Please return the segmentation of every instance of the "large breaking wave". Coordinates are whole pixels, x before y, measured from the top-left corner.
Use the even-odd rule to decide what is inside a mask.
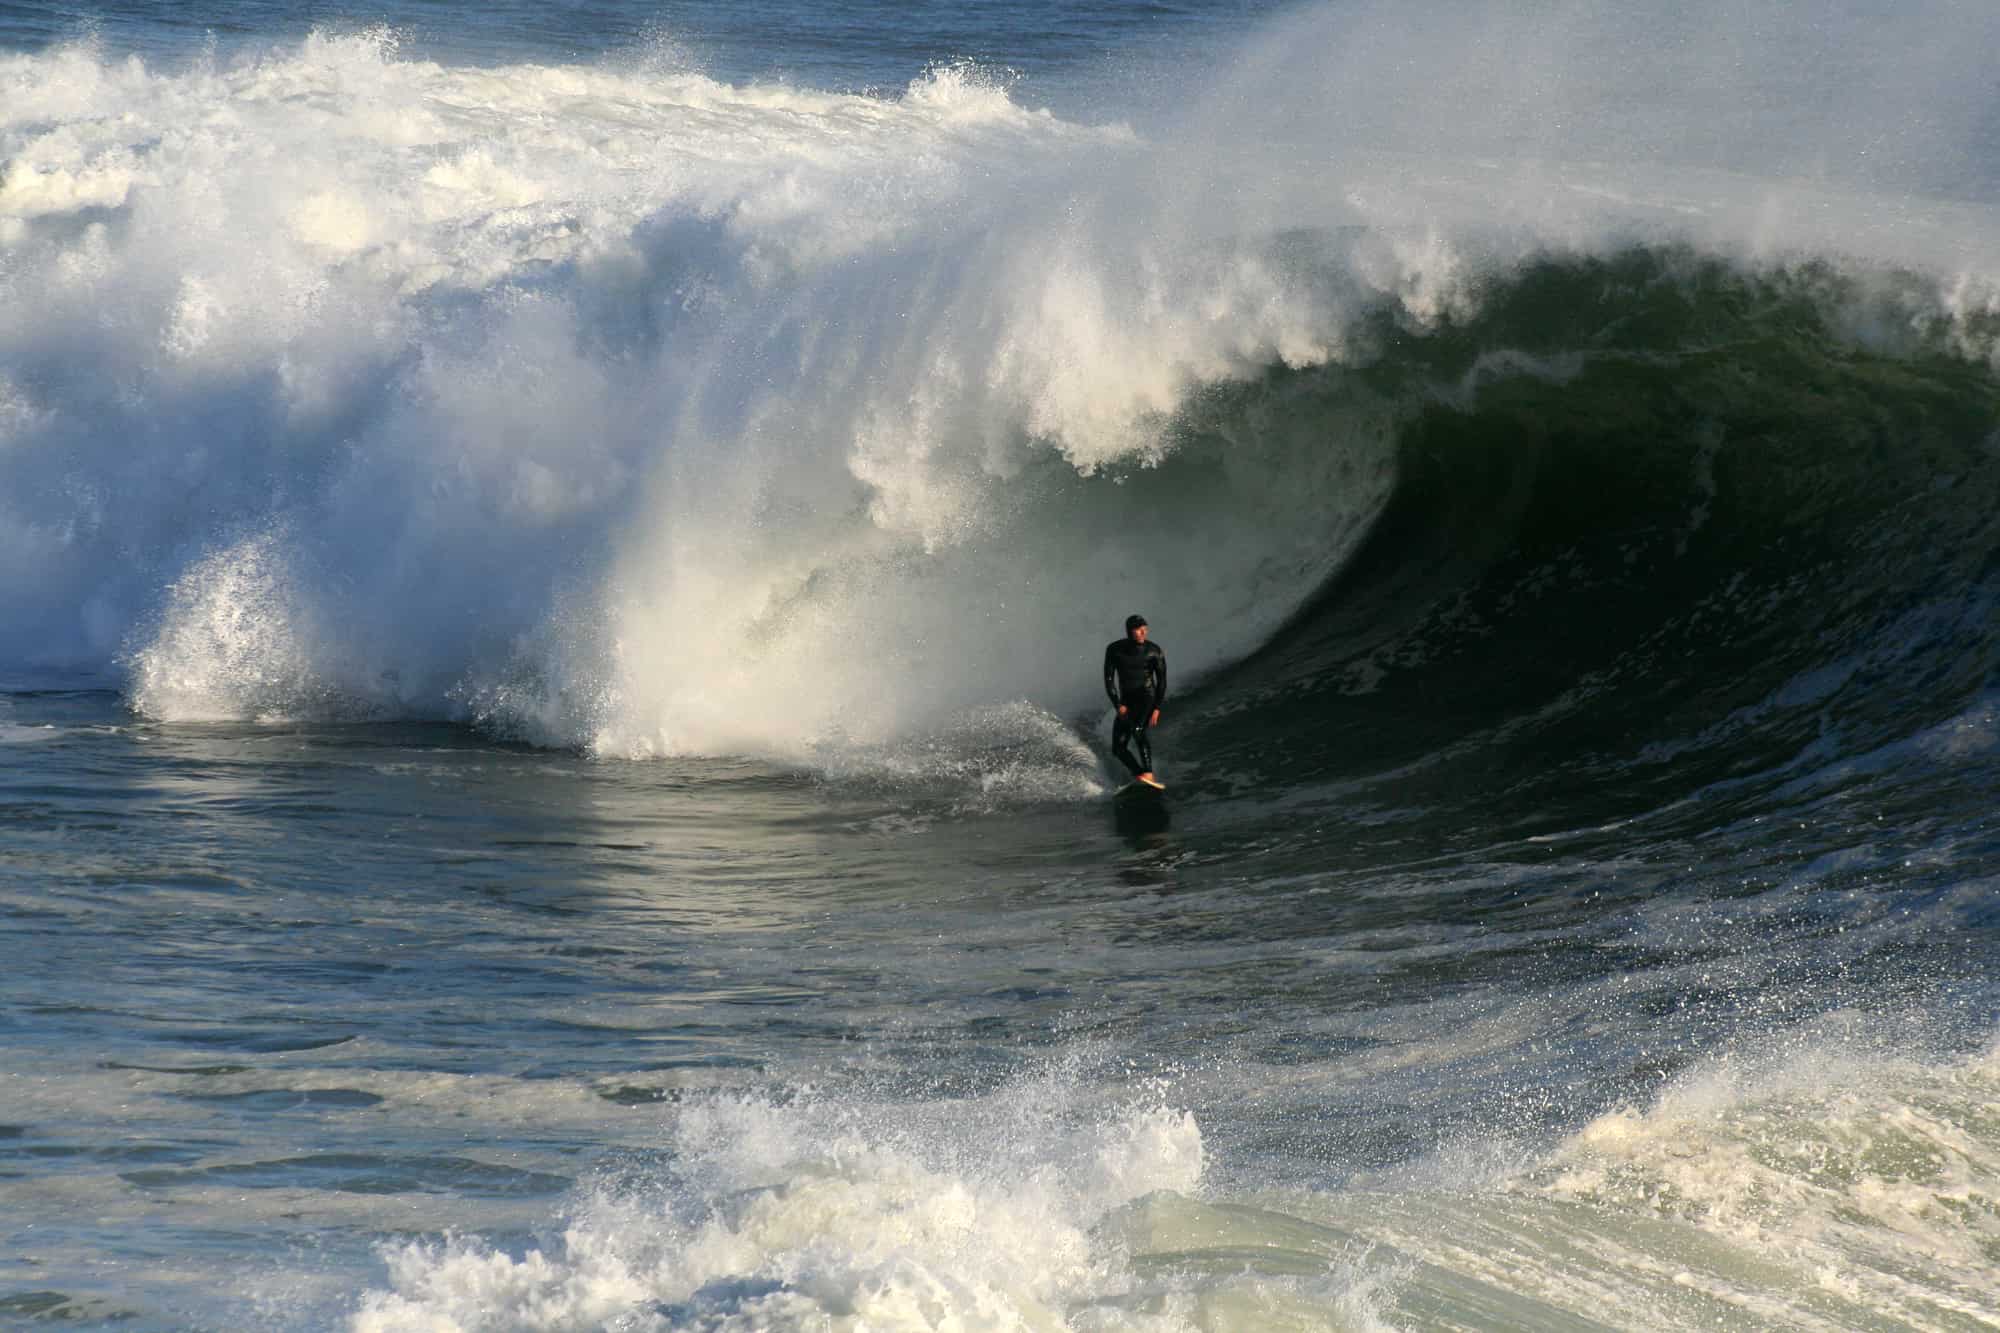
[[[1196,723],[1204,757],[1222,776],[1350,778],[1391,773],[1398,801],[1440,796],[1457,809],[1501,798],[1550,814],[1578,800],[1601,813],[1611,784],[1648,809],[1695,789],[1769,771],[1793,777],[1904,745],[1938,750],[1990,725],[2000,579],[2000,380],[1959,346],[1982,322],[1932,323],[1906,275],[1851,273],[1816,264],[1755,275],[1687,252],[1633,251],[1601,259],[1535,265],[1489,296],[1480,317],[1355,376],[1468,385],[1461,395],[1437,394],[1399,430],[1397,490],[1360,550],[1288,629],[1219,681]]]
[[[976,67],[939,66],[893,98],[719,83],[659,55],[596,67],[451,68],[398,57],[392,35],[328,36],[232,63],[157,70],[80,47],[0,60],[0,592],[8,663],[123,666],[134,706],[159,718],[458,716],[537,742],[626,754],[857,750],[995,703],[1064,716],[1090,703],[1095,648],[1140,606],[1231,721],[1202,745],[1212,765],[1325,742],[1324,729],[1244,725],[1274,699],[1380,697],[1422,745],[1495,701],[1603,731],[1588,699],[1617,692],[1625,728],[1672,690],[1676,653],[1703,655],[1695,703],[1624,747],[1688,745],[1781,694],[1885,670],[1930,627],[1964,650],[1925,710],[1933,721],[1992,669],[1977,618],[1991,599],[1996,240],[1965,162],[1989,111],[1974,53],[1992,20],[1938,5],[1936,30],[1966,37],[1913,56],[1868,21],[1748,24],[1716,5],[1707,35],[1606,9],[1562,29],[1470,10],[1309,12],[1241,54],[1185,112],[1144,122],[1038,111]],[[1865,114],[1894,155],[1829,164],[1823,146]]]

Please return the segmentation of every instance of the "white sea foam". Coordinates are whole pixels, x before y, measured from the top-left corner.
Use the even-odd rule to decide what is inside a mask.
[[[1193,1116],[1161,1104],[1133,1104],[1083,1115],[1072,1086],[1036,1079],[989,1097],[932,1104],[723,1099],[689,1108],[674,1125],[672,1167],[610,1175],[582,1195],[556,1241],[516,1252],[461,1237],[385,1247],[389,1287],[365,1294],[349,1324],[358,1333],[404,1330],[534,1330],[606,1325],[634,1329],[1064,1330],[1190,1333],[1194,1330],[1377,1329],[1404,1270],[1340,1235],[1284,1216],[1200,1202],[1205,1149]]]
[[[605,1182],[580,1204],[557,1245],[512,1255],[469,1240],[403,1245],[388,1250],[391,1289],[365,1296],[351,1326],[360,1333],[407,1329],[548,1329],[614,1322],[622,1327],[730,1329],[1181,1328],[1189,1322],[1120,1307],[1137,1284],[1120,1253],[1097,1240],[1091,1228],[1110,1212],[1148,1193],[1198,1189],[1204,1150],[1192,1117],[1165,1107],[1142,1107],[1079,1123],[1053,1112],[1047,1088],[1036,1087],[969,1103],[916,1106],[721,1101],[687,1109],[675,1125],[671,1179],[643,1176]]]
[[[9,657],[90,664],[127,653],[134,703],[160,718],[394,714],[472,716],[529,739],[625,755],[746,750],[800,759],[932,733],[970,706],[1029,702],[1021,717],[1068,714],[1092,699],[1095,649],[1133,608],[1151,615],[1184,672],[1255,648],[1351,551],[1388,493],[1396,404],[1353,401],[1288,412],[1281,384],[1227,419],[1202,419],[1203,387],[1380,354],[1364,314],[1420,329],[1469,312],[1490,275],[1547,250],[1676,238],[1751,257],[1830,251],[1934,271],[1937,290],[1871,300],[1857,333],[1951,326],[1977,356],[2000,265],[1985,209],[1912,197],[1951,166],[1963,58],[1864,47],[1871,30],[1784,28],[1801,86],[1825,94],[1833,70],[1931,81],[1873,107],[1888,127],[1928,112],[1939,133],[1887,175],[1811,168],[1809,120],[1788,118],[1762,157],[1664,151],[1717,128],[1677,96],[1673,135],[1643,130],[1663,97],[1609,99],[1538,23],[1490,15],[1478,41],[1415,10],[1312,10],[1250,48],[1181,114],[1136,132],[1115,114],[1089,124],[1034,109],[976,66],[938,67],[893,98],[721,83],[680,64],[455,69],[398,56],[391,34],[315,35],[293,48],[169,70],[76,48],[0,58],[0,594]],[[1773,113],[1690,36],[1672,59],[1750,121]],[[1614,54],[1628,19],[1606,10],[1576,39]]]
[[[388,1285],[364,1296],[350,1324],[357,1330],[566,1328],[1210,1329],[1536,1326],[1670,1329],[1718,1323],[1829,1329],[1895,1324],[1978,1327],[2000,1316],[1986,1281],[2000,1193],[2000,1144],[1993,1136],[1996,1052],[1928,1060],[1887,1050],[1877,1024],[1831,1014],[1805,1039],[1714,1058],[1690,1069],[1650,1102],[1612,1109],[1545,1151],[1512,1144],[1452,1150],[1357,1188],[1230,1195],[1193,1117],[1164,1103],[1111,1100],[1073,1081],[1034,1079],[982,1098],[930,1102],[726,1097],[692,1103],[673,1120],[669,1165],[619,1169],[579,1193],[557,1236],[525,1249],[454,1237],[387,1247]]]
[[[1992,1046],[1974,1055],[1929,1059],[1900,1050],[1882,1021],[1833,1013],[1806,1030],[1705,1060],[1676,1078],[1651,1102],[1611,1108],[1544,1155],[1486,1147],[1426,1164],[1410,1193],[1335,1198],[1304,1209],[1401,1251],[1432,1272],[1585,1316],[1615,1310],[1620,1327],[1669,1329],[1716,1322],[1826,1329],[1884,1326],[1982,1327],[2000,1316],[1987,1274],[2000,1231],[2000,1147],[1990,1115],[2000,1070]],[[1467,1196],[1433,1195],[1438,1179],[1460,1182]]]
[[[2000,1088],[2000,1060],[1992,1047],[1972,1058],[1936,1064],[1823,1034],[1784,1048],[1708,1062],[1676,1080],[1651,1107],[1614,1110],[1591,1123],[1560,1154],[1544,1187],[1552,1198],[1577,1199],[1685,1223],[1766,1259],[1787,1264],[1840,1299],[1874,1312],[1897,1311],[1914,1322],[2000,1320],[2000,1305],[1989,1285],[1966,1280],[1988,1266],[2000,1236],[2000,1145],[1989,1113]],[[1794,1293],[1762,1293],[1767,1313],[1776,1314]]]

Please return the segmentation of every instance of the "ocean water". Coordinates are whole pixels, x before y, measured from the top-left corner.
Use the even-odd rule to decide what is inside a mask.
[[[1999,11],[1943,0],[1815,6],[1453,3],[872,5],[157,3],[0,5],[0,1325],[141,1330],[753,1330],[1992,1329],[2000,1316],[2000,164]],[[1147,614],[1175,677],[1156,743],[1167,799],[1118,797],[1098,655],[1131,610]]]

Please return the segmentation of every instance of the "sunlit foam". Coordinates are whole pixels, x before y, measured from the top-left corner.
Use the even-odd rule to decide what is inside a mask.
[[[1507,113],[1534,102],[1479,45],[1396,14],[1311,12],[1247,49],[1216,86],[1147,132],[1053,116],[1026,103],[1003,71],[944,64],[890,98],[713,81],[677,53],[597,67],[449,68],[399,55],[393,33],[316,34],[296,47],[173,71],[77,48],[0,58],[6,301],[0,304],[0,582],[9,650],[32,662],[131,660],[134,703],[161,718],[340,714],[472,717],[535,741],[629,755],[745,749],[800,758],[930,732],[972,708],[1024,704],[1061,718],[1093,704],[1096,648],[1142,607],[1186,674],[1253,651],[1353,551],[1391,488],[1396,404],[1355,399],[1294,415],[1256,397],[1275,370],[1370,362],[1386,326],[1414,335],[1475,314],[1485,285],[1535,256],[1650,237],[1758,258],[1827,249],[1929,267],[1933,289],[1878,306],[1876,322],[1965,327],[1967,354],[1989,353],[1991,226],[1978,209],[1878,192],[1868,179],[1765,180],[1744,164],[1605,159],[1583,127],[1511,167],[1452,137],[1461,92],[1387,133],[1382,115],[1410,100],[1389,63],[1351,85],[1313,73],[1315,53],[1430,43],[1425,90],[1508,82]],[[1588,127],[1591,87],[1558,79],[1544,92]],[[1806,76],[1868,56],[1819,34]],[[1493,50],[1520,53],[1525,30],[1496,15]],[[1205,413],[1218,386],[1243,389],[1226,419]]]

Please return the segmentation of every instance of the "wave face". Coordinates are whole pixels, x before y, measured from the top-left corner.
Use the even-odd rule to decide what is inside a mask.
[[[1688,252],[1632,251],[1602,259],[1540,263],[1489,296],[1479,315],[1357,375],[1370,381],[1420,379],[1436,396],[1399,430],[1397,490],[1362,548],[1310,610],[1220,683],[1198,727],[1206,761],[1259,784],[1392,772],[1401,798],[1477,804],[1476,789],[1547,810],[1573,800],[1599,810],[1614,785],[1640,810],[1748,772],[1849,761],[1976,714],[2000,667],[1993,627],[2000,598],[2000,391],[1986,354],[1962,356],[1964,338],[1989,336],[1980,322],[1943,326],[1928,318],[1907,277],[1814,265],[1753,275]]]
[[[1276,691],[1473,699],[1452,635],[1490,635],[1478,674],[1504,674],[1518,703],[1623,689],[1611,725],[1669,690],[1663,663],[1694,646],[1748,684],[1707,671],[1690,713],[1634,744],[1679,745],[1788,681],[1880,669],[1854,618],[1922,612],[1916,527],[1935,523],[1960,579],[1981,570],[1996,243],[1978,207],[1882,193],[1948,175],[1979,119],[1935,90],[1965,87],[1949,57],[1869,56],[1863,21],[1777,34],[1821,93],[1840,70],[1930,81],[1928,146],[1883,177],[1867,167],[1769,183],[1819,150],[1784,98],[1729,88],[1684,33],[1676,66],[1759,134],[1762,156],[1611,169],[1590,155],[1645,148],[1648,98],[1522,72],[1535,31],[1495,17],[1479,39],[1353,10],[1305,15],[1250,49],[1182,113],[1146,127],[1030,109],[977,67],[937,67],[892,98],[718,82],[660,55],[597,67],[452,68],[399,57],[391,35],[313,36],[297,47],[166,70],[76,47],[7,59],[0,217],[8,314],[0,317],[0,594],[11,663],[122,668],[134,707],[159,719],[445,717],[599,754],[754,753],[833,762],[993,706],[1045,723],[1091,705],[1096,649],[1134,607],[1160,624],[1184,679],[1208,677],[1230,707]],[[1499,183],[1482,136],[1441,137],[1478,95],[1495,129],[1556,109],[1586,127]],[[1376,59],[1425,40],[1454,100],[1418,117]],[[1846,577],[1813,564],[1878,535],[1866,607],[1841,602]],[[1610,14],[1572,36],[1609,51],[1635,20]],[[1239,763],[1235,739],[1195,737],[1200,756]],[[1774,619],[1754,605],[1796,581],[1799,602]],[[1412,754],[1435,734],[1412,723],[1391,747]],[[1310,72],[1337,47],[1349,79]]]

